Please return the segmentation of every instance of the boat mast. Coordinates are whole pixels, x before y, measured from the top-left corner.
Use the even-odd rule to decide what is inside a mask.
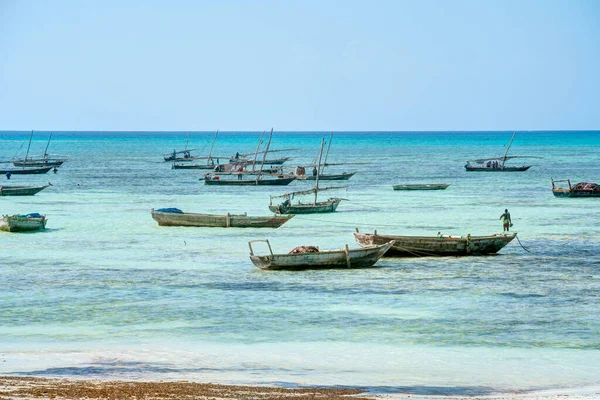
[[[319,159],[317,171],[316,181],[314,191],[315,189],[315,193],[314,204],[318,203],[317,202],[318,190],[318,186],[320,173],[319,171],[321,167],[322,149],[323,151],[324,143],[324,138],[322,138],[321,147],[320,145]]]
[[[263,131],[259,140],[259,143],[255,151],[254,157],[252,165],[252,169],[254,172],[255,168],[255,165],[257,157],[258,151],[262,143],[263,139],[263,138],[265,131]]]
[[[218,129],[217,129],[212,145],[210,150],[209,153],[207,161],[207,165],[210,165],[211,160],[211,156],[213,148],[217,138],[218,133]]]
[[[514,132],[512,136],[511,140],[507,148],[503,158],[502,165],[501,169],[504,169],[504,165],[506,160],[506,157],[514,139],[516,132]]]
[[[332,132],[330,136],[330,137],[327,150],[326,152],[325,159],[323,163],[323,166],[320,172],[322,175],[327,164],[328,155],[330,148],[332,140],[333,132]]]
[[[191,133],[192,132],[188,132],[188,136],[186,142],[185,148],[184,151],[186,151],[188,146],[189,140]]]
[[[258,182],[259,178],[260,179],[264,165],[265,159],[266,159],[266,155],[268,151],[270,144],[272,136],[273,129],[272,127],[270,134],[269,139],[267,143],[265,152],[263,154],[263,159],[262,161],[260,170],[258,175],[257,176],[256,181]]]
[[[47,145],[44,152],[44,159],[47,159],[48,157],[47,151],[49,146],[50,141],[52,136],[52,132],[51,132],[48,140]]]
[[[28,156],[28,155],[30,148],[31,143],[33,134],[33,130],[32,129],[31,133],[28,146],[24,162],[26,163]]]

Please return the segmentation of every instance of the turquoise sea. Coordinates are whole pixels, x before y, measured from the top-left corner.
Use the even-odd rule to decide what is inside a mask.
[[[141,380],[172,380],[293,387],[318,385],[364,387],[374,392],[472,395],[543,390],[585,390],[600,386],[600,199],[560,199],[551,194],[551,178],[600,183],[600,132],[560,132],[517,132],[509,154],[536,157],[511,160],[511,164],[532,164],[527,172],[507,173],[465,172],[465,160],[503,155],[513,132],[335,132],[328,162],[357,164],[332,167],[328,171],[359,171],[339,196],[347,198],[333,214],[297,216],[279,229],[160,228],[150,216],[151,208],[176,207],[188,212],[268,214],[269,195],[311,188],[311,182],[296,181],[286,187],[216,187],[203,185],[200,171],[172,170],[162,155],[185,146],[188,132],[54,132],[48,150],[71,157],[55,174],[0,176],[3,184],[54,184],[33,197],[0,197],[1,214],[39,212],[49,217],[46,231],[21,234],[0,232],[0,375]],[[353,230],[412,235],[480,235],[502,231],[499,217],[508,207],[518,238],[494,256],[452,258],[385,258],[371,269],[286,272],[261,271],[249,262],[248,240],[269,239],[275,252],[287,252],[300,244],[331,248],[354,246]],[[326,132],[274,132],[271,149],[301,148],[277,154],[293,157],[290,166],[311,163]],[[261,132],[220,132],[212,154],[225,157],[254,150]],[[25,155],[30,132],[0,131],[0,159]],[[393,183],[450,183],[446,191],[392,191]],[[215,132],[191,132],[188,146],[207,156]],[[43,153],[50,132],[35,132],[29,153]]]

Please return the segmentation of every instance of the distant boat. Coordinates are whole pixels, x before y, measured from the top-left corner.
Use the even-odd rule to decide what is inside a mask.
[[[449,188],[450,184],[401,184],[397,185],[393,185],[393,189],[396,190],[445,190],[448,186]]]
[[[335,164],[328,164],[327,162],[333,136],[333,132],[332,132],[329,140],[327,149],[323,163],[319,162],[317,166],[314,166],[313,175],[304,175],[305,168],[301,168],[302,174],[298,176],[299,179],[310,180],[316,180],[318,175],[318,179],[322,181],[329,180],[348,180],[357,173],[357,171],[351,172],[346,172],[330,174],[325,174],[325,168],[330,165],[341,165],[349,163]],[[323,151],[321,150],[319,154]],[[318,167],[318,171],[316,170]]]
[[[555,197],[576,197],[580,198],[585,197],[600,197],[600,187],[598,184],[586,182],[580,182],[572,186],[569,179],[565,180],[552,180],[552,191]],[[567,182],[569,188],[563,188],[554,184],[558,182]]]
[[[504,247],[516,237],[516,233],[510,234],[496,234],[485,236],[472,236],[468,234],[465,236],[449,236],[445,235],[427,236],[414,236],[380,235],[376,231],[372,234],[359,233],[358,228],[354,234],[356,242],[361,246],[366,247],[377,245],[394,241],[393,245],[385,255],[388,256],[421,257],[428,256],[464,256],[494,254]]]
[[[465,167],[466,171],[491,172],[512,172],[525,171],[529,169],[532,165],[514,166],[508,166],[504,164],[508,159],[519,158],[537,158],[532,156],[507,156],[509,150],[513,142],[516,132],[513,134],[509,144],[505,152],[504,156],[495,158],[479,159],[467,161]],[[472,165],[471,162],[473,162],[480,165]]]
[[[393,244],[392,242],[365,248],[349,249],[347,244],[343,249],[333,250],[321,250],[314,246],[301,246],[294,249],[289,254],[274,254],[268,240],[252,240],[248,242],[250,250],[250,258],[253,264],[261,269],[270,270],[291,270],[314,269],[343,268],[361,268],[373,266]],[[269,249],[270,254],[264,255],[255,255],[252,244],[258,242],[266,242]]]
[[[15,174],[42,174],[46,173],[56,167],[48,166],[46,167],[24,167],[18,168],[0,169],[0,174],[8,174],[6,173]]]
[[[205,185],[217,185],[222,186],[226,185],[235,186],[252,186],[275,185],[287,185],[297,178],[294,176],[288,176],[277,174],[263,173],[264,160],[268,151],[272,137],[273,129],[271,131],[267,144],[266,149],[263,153],[263,160],[258,171],[254,170],[249,171],[229,172],[226,175],[237,175],[237,179],[221,179],[217,172],[212,174],[208,173],[204,175],[204,181]],[[245,176],[251,176],[251,179],[244,179]]]
[[[48,154],[47,152],[50,141],[53,133],[50,134],[44,153],[39,155],[29,155],[30,146],[33,134],[33,130],[30,136],[29,143],[26,156],[24,158],[12,160],[13,165],[19,167],[57,167],[62,165],[66,160],[67,162],[68,157],[62,155],[54,154]]]
[[[10,215],[4,215],[0,221],[0,230],[11,232],[21,232],[41,230],[45,228],[47,221],[46,217],[37,213],[23,215],[17,214],[9,216]]]
[[[320,164],[324,142],[323,138],[320,149],[319,160],[315,185],[312,189],[287,193],[282,195],[270,196],[269,210],[278,214],[302,214],[323,213],[334,212],[340,203],[344,199],[340,198],[330,198],[324,201],[318,201],[318,193],[326,190],[341,189],[346,187],[335,187],[319,188],[320,170]],[[300,201],[294,202],[293,200],[298,196],[309,195],[314,194],[314,199],[312,202]],[[273,204],[273,199],[284,199],[280,204]]]
[[[26,196],[33,195],[48,187],[52,185],[50,184],[42,186],[12,186],[0,185],[0,196]]]
[[[161,226],[209,227],[238,228],[278,228],[295,216],[293,215],[280,216],[275,215],[267,216],[248,216],[246,213],[242,214],[209,214],[185,213],[178,209],[174,208],[151,210],[152,218]]]
[[[179,151],[175,150],[171,153],[164,154],[163,157],[165,161],[176,162],[186,161],[191,161],[197,159],[198,157],[190,155],[192,151],[199,150],[197,149],[188,149],[189,139],[192,132],[189,132],[187,137],[186,144],[184,150]]]

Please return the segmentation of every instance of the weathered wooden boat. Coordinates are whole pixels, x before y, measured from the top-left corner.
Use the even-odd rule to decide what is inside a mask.
[[[0,169],[0,174],[8,174],[6,173],[15,174],[42,174],[46,173],[55,167],[50,166],[47,166],[45,167],[24,167],[16,168]]]
[[[327,199],[326,201],[318,201],[318,193],[326,190],[341,189],[346,187],[335,187],[319,188],[319,178],[320,180],[319,168],[317,171],[316,181],[313,189],[301,191],[297,191],[280,195],[270,196],[269,210],[278,214],[302,214],[323,213],[334,212],[337,208],[340,202],[345,199],[336,197]],[[314,194],[314,198],[312,202],[297,201],[293,202],[298,196]],[[273,204],[273,200],[279,198],[285,199],[280,204]],[[320,155],[322,154],[324,139],[322,139]],[[320,164],[320,156],[319,161]]]
[[[465,236],[449,236],[445,235],[427,236],[414,236],[380,235],[376,231],[372,234],[359,233],[358,228],[354,234],[356,242],[361,246],[366,247],[386,243],[390,241],[394,241],[393,245],[385,255],[388,256],[420,257],[427,256],[463,256],[492,254],[496,253],[508,244],[516,237],[516,233],[508,234],[496,234],[485,236],[472,236],[468,234]]]
[[[206,185],[220,185],[243,186],[283,185],[287,185],[296,179],[296,176],[273,174],[267,174],[263,173],[264,160],[268,151],[272,137],[273,130],[272,129],[266,146],[266,149],[263,153],[263,161],[260,165],[260,170],[249,172],[234,172],[233,174],[237,175],[237,179],[221,179],[221,177],[215,174],[206,173],[203,179]],[[244,179],[245,176],[251,176],[251,179]]]
[[[198,157],[192,155],[191,152],[199,149],[188,149],[189,139],[192,132],[189,132],[187,137],[186,144],[184,150],[178,151],[174,149],[172,153],[168,153],[163,155],[164,161],[177,162],[185,162],[192,161],[198,158]]]
[[[600,187],[598,184],[587,182],[579,182],[572,186],[569,179],[564,180],[552,180],[552,191],[555,197],[575,197],[579,198],[592,197],[600,197]],[[569,188],[563,188],[554,184],[559,182],[567,182]]]
[[[302,173],[298,176],[299,179],[308,180],[317,180],[317,174],[319,180],[323,181],[330,180],[348,180],[357,173],[357,171],[351,172],[347,172],[328,174],[325,173],[325,167],[332,165],[343,165],[348,163],[337,164],[333,164],[327,163],[329,153],[331,146],[333,135],[333,131],[330,136],[326,153],[323,162],[321,162],[322,148],[320,150],[315,161],[314,165],[312,165],[313,169],[313,175],[304,175],[305,168],[301,169]],[[317,163],[317,157],[319,160]]]
[[[56,167],[60,166],[67,161],[68,157],[62,155],[54,154],[48,154],[47,152],[50,142],[53,133],[50,133],[46,147],[43,154],[33,155],[29,155],[29,151],[33,134],[33,130],[30,137],[30,138],[26,156],[23,158],[19,158],[12,160],[13,165],[19,167]]]
[[[152,218],[157,221],[159,226],[176,226],[199,227],[245,228],[278,228],[295,216],[294,215],[248,216],[247,213],[241,214],[232,214],[228,213],[223,215],[219,214],[186,213],[176,208],[169,208],[165,209],[151,210]]]
[[[448,186],[449,188],[450,184],[401,184],[397,185],[393,185],[393,189],[396,190],[445,190]]]
[[[172,165],[172,169],[193,169],[210,170],[214,170],[215,166],[214,164],[209,164],[187,163],[183,163],[179,164],[175,163]]]
[[[0,230],[11,232],[20,232],[33,231],[45,229],[47,219],[45,215],[41,215],[37,213],[32,213],[30,214],[22,215],[18,214],[12,215],[4,215],[0,221]]]
[[[50,184],[46,185],[40,186],[12,186],[0,185],[0,196],[28,196],[33,195],[48,187],[52,185]]]
[[[509,144],[505,152],[504,156],[500,157],[483,159],[479,159],[467,161],[465,167],[466,171],[487,172],[516,172],[525,171],[529,169],[532,165],[514,166],[508,166],[504,164],[508,159],[519,158],[537,158],[539,157],[527,156],[508,156],[508,152],[513,142],[516,132],[513,134]],[[472,165],[471,162],[478,164],[479,165]]]
[[[313,246],[301,246],[294,249],[289,254],[274,254],[268,240],[253,240],[248,242],[250,250],[250,258],[254,265],[262,269],[269,270],[291,270],[314,269],[345,268],[361,268],[373,266],[383,255],[392,246],[393,242],[368,247],[353,249],[349,249],[347,243],[343,249],[331,250],[321,250]],[[255,255],[252,244],[257,242],[266,242],[270,254],[264,255]]]
[[[245,174],[238,174],[243,178],[239,179],[221,179],[219,175],[213,174],[206,174],[204,178],[200,178],[204,181],[204,185],[227,186],[225,185],[234,186],[254,186],[277,185],[287,185],[296,179],[294,176],[274,176],[262,174],[255,177],[251,177],[251,179],[244,179]]]
[[[319,180],[348,180],[357,173],[355,172],[344,172],[340,174],[325,174],[319,175]],[[307,175],[302,179],[309,180],[316,180],[316,176],[312,175]]]

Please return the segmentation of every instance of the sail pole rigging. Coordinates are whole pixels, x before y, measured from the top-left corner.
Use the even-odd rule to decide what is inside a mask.
[[[514,132],[512,136],[511,140],[507,148],[502,161],[502,167],[500,168],[504,169],[504,166],[508,152],[511,146],[515,136],[516,132]]]
[[[324,171],[324,169],[327,165],[327,161],[330,148],[332,140],[333,132],[332,132],[330,136],[330,137],[326,153],[322,168],[320,172],[321,172],[322,175]]]
[[[322,138],[321,147],[320,145],[319,159],[316,178],[315,189],[314,204],[318,203],[317,202],[318,191],[319,175],[320,177],[321,162],[323,150],[324,142],[324,138]]]
[[[258,182],[259,178],[260,179],[264,165],[265,160],[270,144],[272,136],[273,129],[272,127],[270,134],[266,147],[266,151],[264,152],[260,170],[258,175],[257,176],[256,181]]]
[[[254,172],[255,168],[255,165],[257,157],[257,155],[261,145],[262,145],[263,138],[265,131],[263,131],[260,137],[258,145],[255,151],[253,160],[252,165],[252,169]]]
[[[47,159],[48,157],[47,151],[49,146],[50,141],[52,136],[52,133],[50,133],[50,134],[44,153],[44,158]]]
[[[27,162],[28,155],[30,148],[31,143],[33,134],[34,131],[32,129],[31,133],[27,150],[25,158],[24,162],[25,160],[24,166],[26,166],[26,162]]]
[[[212,145],[210,150],[209,153],[207,161],[207,165],[210,165],[212,152],[216,141],[219,130],[217,129]]]

